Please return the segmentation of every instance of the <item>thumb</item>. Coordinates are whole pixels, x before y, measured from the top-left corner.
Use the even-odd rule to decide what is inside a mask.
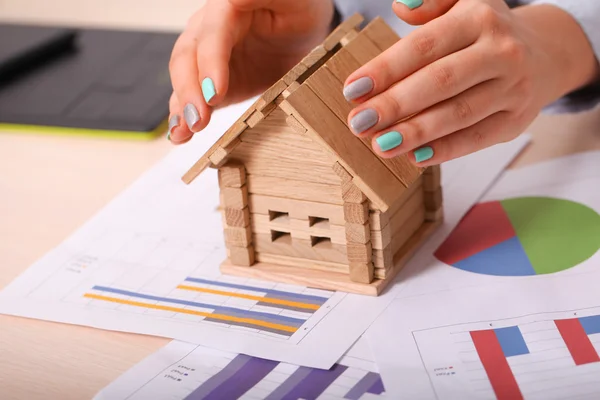
[[[413,25],[422,25],[444,14],[454,6],[459,0],[395,0],[393,6],[393,10],[398,17],[407,23]]]

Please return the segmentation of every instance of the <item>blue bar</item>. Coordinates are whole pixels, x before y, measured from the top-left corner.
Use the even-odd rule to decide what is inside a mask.
[[[583,317],[579,318],[579,320],[585,331],[587,335],[595,334],[600,333],[600,314],[595,316]]]
[[[494,331],[506,358],[521,355],[528,354],[530,353],[522,334],[518,326],[511,327],[494,329]]]
[[[261,292],[270,294],[276,298],[284,300],[291,300],[321,305],[325,303],[328,299],[323,297],[292,293],[288,292],[249,286],[216,281],[207,280],[198,278],[188,277],[185,281],[206,284],[230,288],[237,289]]]
[[[298,327],[305,323],[305,320],[282,316],[281,315],[251,311],[229,307],[218,306],[190,301],[156,296],[107,287],[99,286],[95,286],[91,289],[99,291],[123,295],[149,300],[203,308],[212,309],[214,314],[223,314],[233,316],[251,318],[266,321],[284,323],[289,326],[294,326]]]

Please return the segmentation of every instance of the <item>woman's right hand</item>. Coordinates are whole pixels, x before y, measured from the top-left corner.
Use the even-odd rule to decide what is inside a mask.
[[[175,43],[170,62],[170,73],[174,92],[170,101],[169,137],[172,143],[179,144],[186,142],[197,132],[205,128],[209,123],[212,109],[241,101],[261,93],[280,78],[329,34],[334,13],[333,0],[207,0],[205,5],[190,18],[186,28]]]

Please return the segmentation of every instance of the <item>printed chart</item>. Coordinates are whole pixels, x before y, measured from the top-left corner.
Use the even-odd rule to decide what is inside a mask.
[[[587,206],[568,200],[545,197],[520,197],[503,200],[481,203],[472,208],[442,245],[438,249],[434,255],[441,261],[465,271],[491,275],[508,276],[521,276],[546,274],[563,271],[579,264],[594,255],[599,248],[600,228],[600,214]]]
[[[127,372],[96,396],[96,400],[107,399],[115,400],[126,399],[134,400],[151,398],[169,400],[204,400],[213,399],[282,400],[343,399],[354,400],[379,398],[384,392],[383,383],[371,358],[368,347],[364,341],[361,340],[337,363],[330,370],[313,369],[237,354],[226,353],[182,342],[174,341]]]
[[[600,356],[600,309],[570,312],[541,314],[508,321],[495,321],[425,330],[413,332],[413,336],[438,398],[449,399],[468,389],[471,397],[481,399],[495,398],[499,400],[530,399],[591,398],[600,397]]]

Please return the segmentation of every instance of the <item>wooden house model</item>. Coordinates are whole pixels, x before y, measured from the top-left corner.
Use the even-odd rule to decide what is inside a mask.
[[[359,31],[363,18],[355,14],[336,28],[326,40],[263,94],[182,178],[188,184],[208,167],[218,168],[221,204],[228,257],[220,267],[223,273],[377,296],[442,220],[442,198],[439,167],[418,168],[404,156],[391,159],[380,158],[371,150],[370,139],[356,137],[347,127],[347,117],[352,107],[343,96],[343,83],[352,72],[400,39],[382,19],[376,19]]]

